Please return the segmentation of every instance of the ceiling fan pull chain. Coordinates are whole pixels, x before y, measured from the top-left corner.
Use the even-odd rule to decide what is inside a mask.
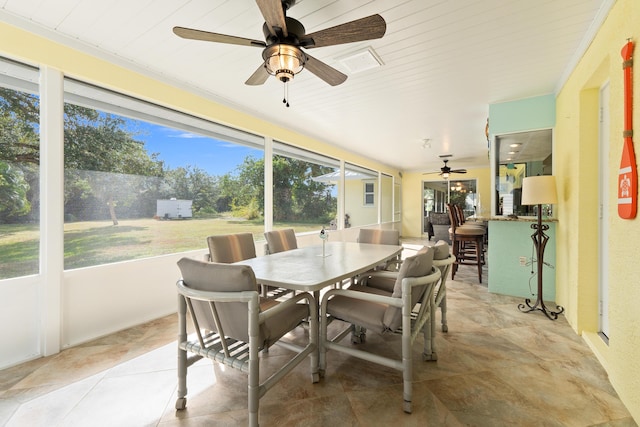
[[[284,82],[284,97],[282,102],[286,105],[287,109],[290,106],[287,100],[288,96],[288,82]]]
[[[286,83],[284,83],[283,86],[283,98],[282,102],[285,104],[287,103],[286,96]]]

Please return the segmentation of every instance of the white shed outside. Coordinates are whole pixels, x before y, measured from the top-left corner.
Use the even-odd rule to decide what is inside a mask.
[[[187,200],[171,198],[172,199],[157,199],[157,216],[161,219],[179,219],[192,218],[192,200]]]

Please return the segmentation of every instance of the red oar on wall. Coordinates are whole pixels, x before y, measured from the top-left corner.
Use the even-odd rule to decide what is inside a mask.
[[[637,181],[637,173],[636,162],[633,143],[633,125],[632,121],[633,111],[632,74],[633,57],[634,43],[629,40],[622,49],[621,53],[623,60],[624,82],[624,132],[623,130],[624,143],[618,178],[618,213],[621,218],[626,219],[631,219],[635,218],[637,210],[637,198],[638,194]]]

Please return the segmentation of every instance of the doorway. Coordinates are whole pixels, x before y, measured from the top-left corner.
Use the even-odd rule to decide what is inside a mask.
[[[433,227],[437,225],[443,225],[448,230],[449,221],[446,206],[447,203],[452,203],[462,206],[466,218],[477,214],[479,207],[479,196],[477,190],[477,179],[451,179],[441,180],[424,181],[422,186],[423,206],[423,233],[432,236]]]

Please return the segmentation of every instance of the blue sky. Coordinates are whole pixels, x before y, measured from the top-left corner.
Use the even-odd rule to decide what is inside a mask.
[[[159,159],[164,161],[167,167],[173,169],[177,167],[191,165],[207,171],[210,175],[222,175],[228,172],[233,172],[237,166],[249,155],[259,158],[263,158],[263,151],[259,150],[179,130],[140,121],[130,121],[132,131],[136,132],[136,139],[145,140],[145,147],[149,153],[159,153]]]

